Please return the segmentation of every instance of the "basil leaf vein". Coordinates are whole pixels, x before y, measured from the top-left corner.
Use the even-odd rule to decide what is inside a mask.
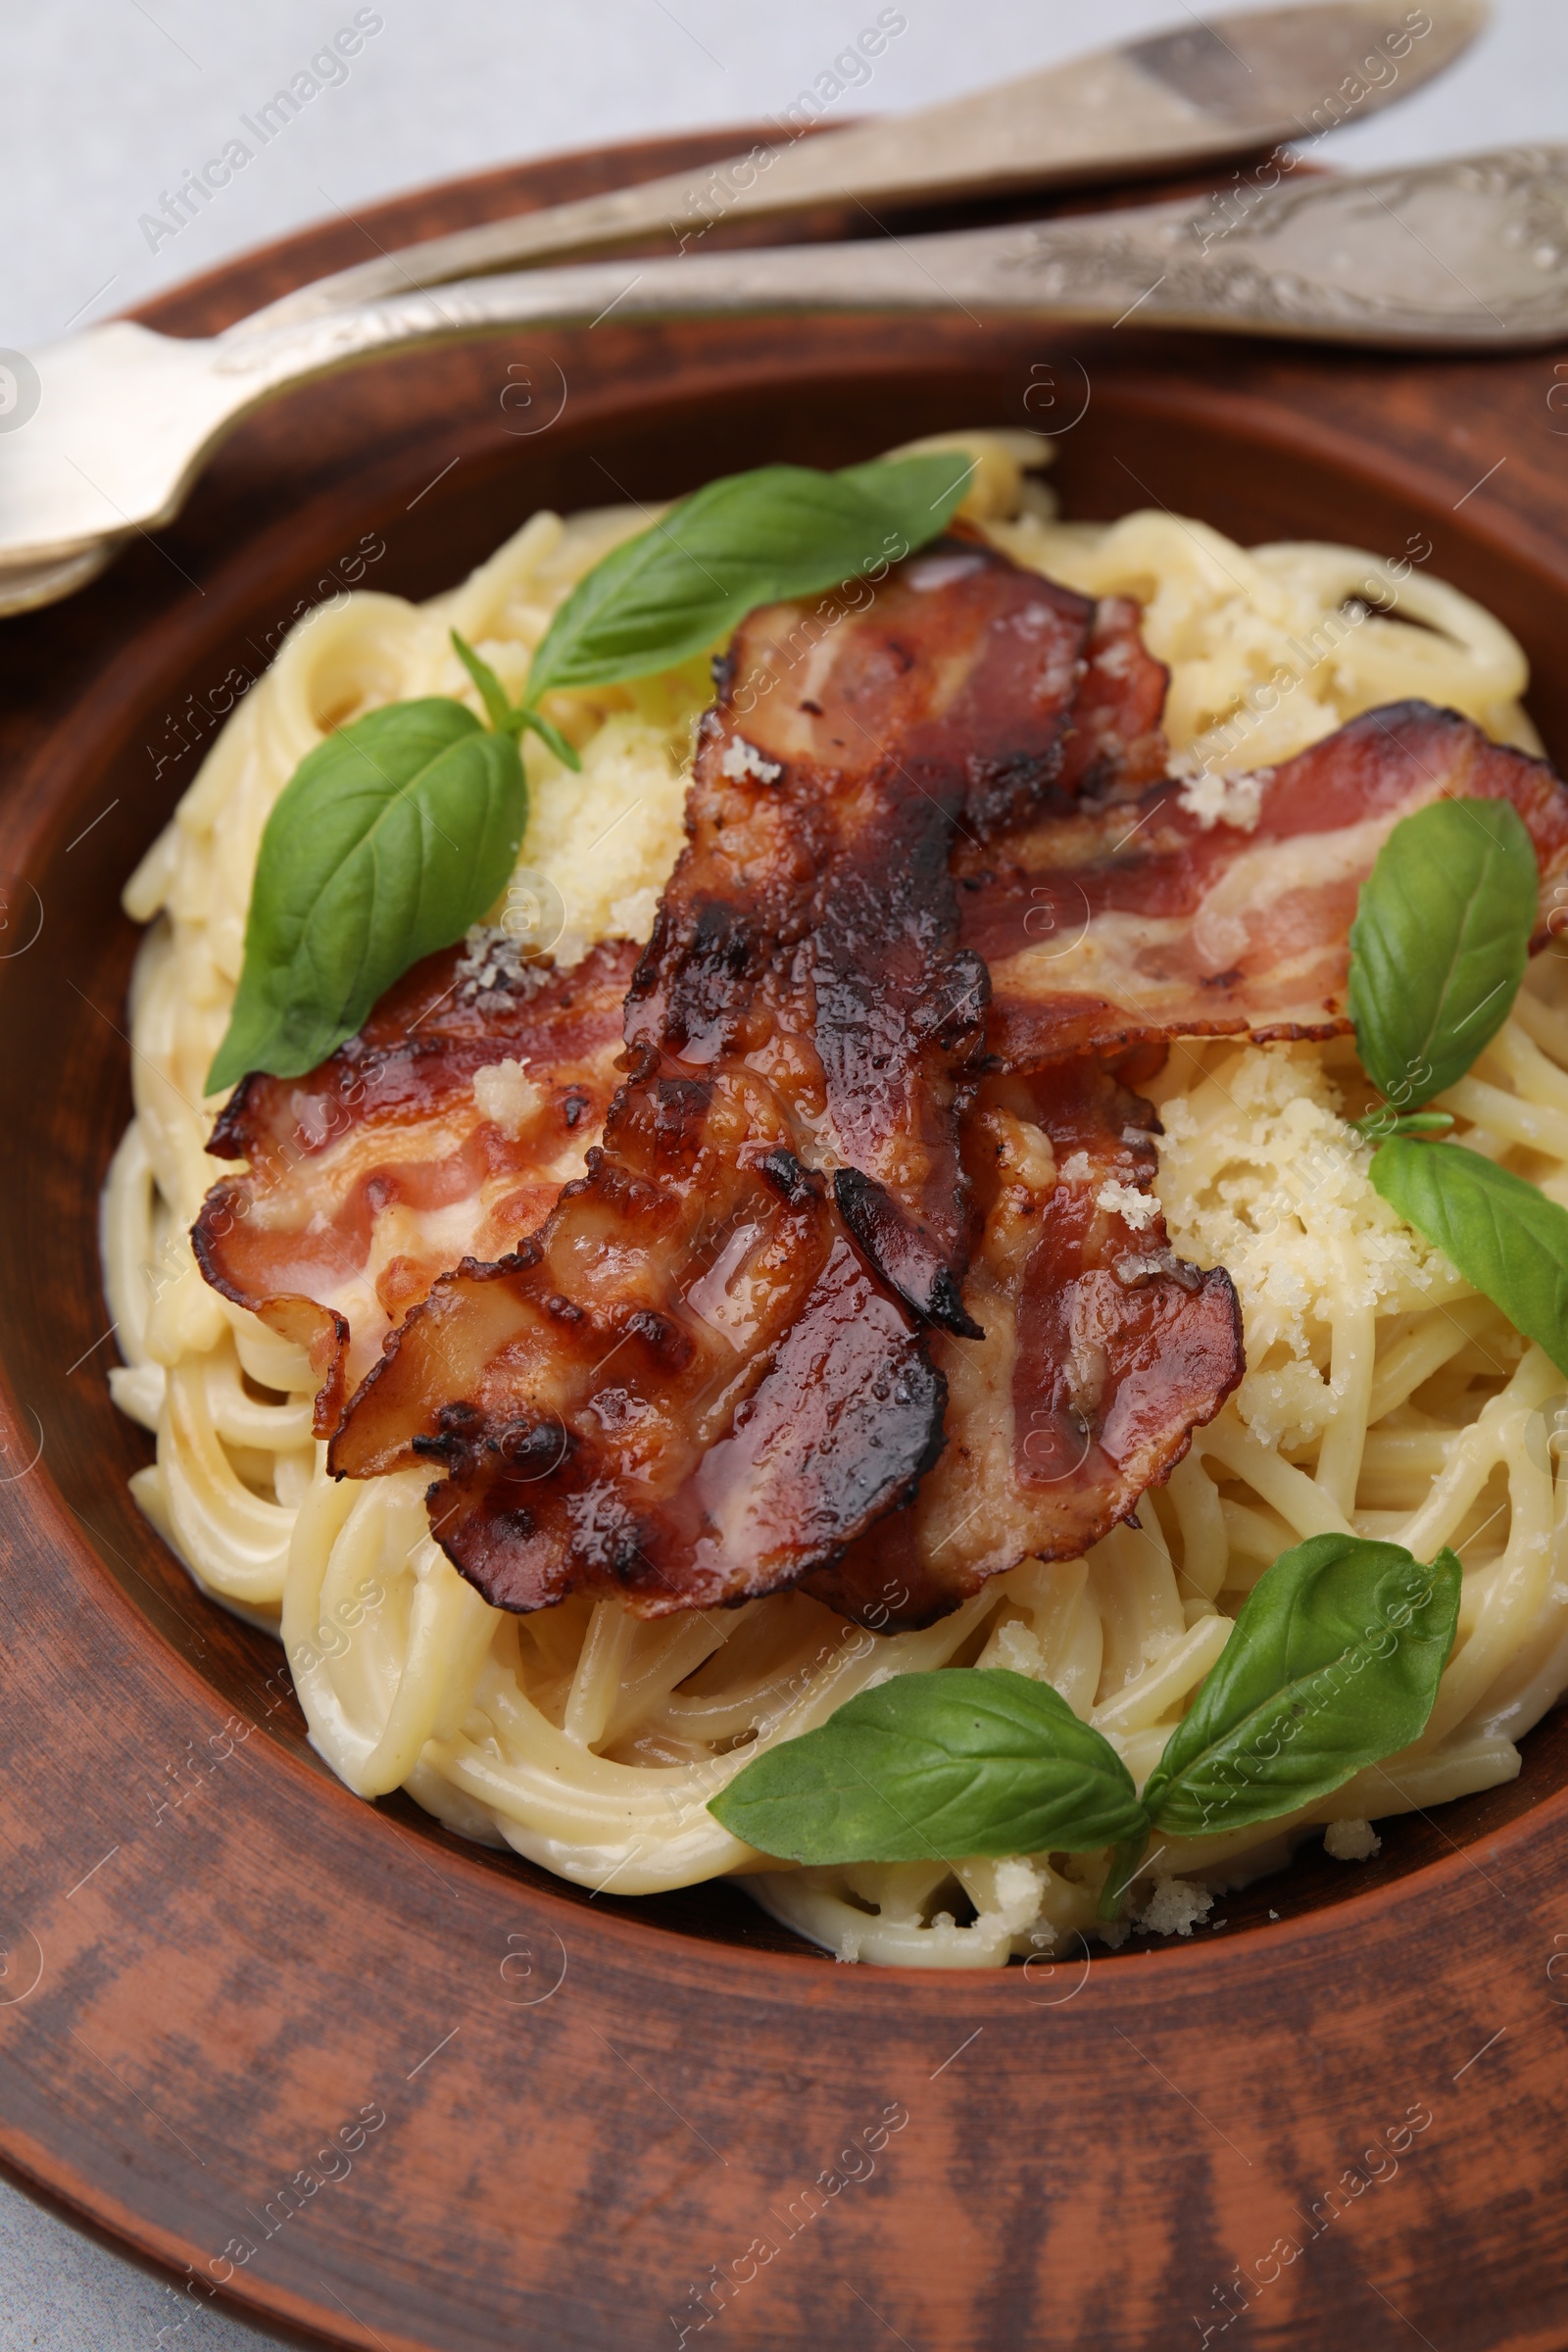
[[[315,1067],[358,1029],[383,992],[419,958],[459,939],[499,896],[513,867],[526,822],[527,789],[514,740],[484,729],[471,711],[451,697],[433,697],[389,706],[351,723],[307,754],[276,803],[264,831],[248,915],[243,967],[230,1023],[206,1079],[211,1094],[256,1069],[290,1078]]]
[[[1200,1837],[1250,1825],[1310,1804],[1418,1738],[1427,1723],[1457,1626],[1461,1564],[1446,1548],[1427,1567],[1400,1545],[1331,1534],[1309,1539],[1277,1558],[1247,1597],[1227,1643],[1146,1785],[1142,1800],[1156,1830],[1172,1836]]]
[[[974,466],[960,451],[826,472],[793,466],[771,466],[712,482],[681,502],[659,521],[612,551],[580,581],[554,616],[530,665],[526,705],[557,688],[602,685],[661,671],[713,645],[759,606],[836,587],[857,576],[880,577],[888,564],[939,534],[955,513]]]
[[[1348,1002],[1362,1066],[1391,1103],[1411,1110],[1461,1077],[1506,1018],[1526,967],[1538,908],[1539,875],[1532,838],[1514,807],[1502,800],[1452,799],[1434,802],[1394,826],[1361,889],[1351,933]]]
[[[1532,1183],[1458,1144],[1419,1142],[1396,1137],[1379,1147],[1369,1172],[1374,1189],[1407,1221],[1443,1250],[1466,1281],[1499,1305],[1516,1328],[1538,1343],[1560,1370],[1568,1374],[1568,1212]]]
[[[1053,1687],[1006,1669],[970,1669],[904,1674],[850,1700],[819,1728],[771,1748],[748,1764],[708,1807],[728,1830],[761,1851],[810,1864],[1094,1850],[1139,1838],[1147,1828],[1130,1775],[1107,1740],[1079,1719]]]

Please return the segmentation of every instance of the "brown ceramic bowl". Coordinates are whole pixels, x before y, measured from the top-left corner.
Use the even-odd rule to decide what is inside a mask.
[[[295,394],[233,436],[179,519],[70,604],[1,627],[0,1298],[4,1695],[0,1720],[0,2151],[17,2176],[153,2261],[328,2342],[422,2352],[671,2344],[709,2325],[737,2346],[1194,2346],[1243,2310],[1257,2345],[1543,2347],[1568,2342],[1568,2215],[1560,2154],[1568,2049],[1568,1726],[1553,1718],[1531,1736],[1513,1787],[1385,1826],[1382,1857],[1363,1868],[1315,1859],[1233,1901],[1194,1942],[976,1976],[836,1967],[721,1886],[651,1902],[600,1900],[447,1837],[406,1800],[362,1804],[314,1758],[275,1646],[198,1598],[124,1492],[149,1443],[109,1404],[94,1203],[129,1105],[122,1002],[135,940],[117,892],[195,768],[231,669],[255,674],[300,604],[328,594],[366,534],[383,545],[366,584],[418,597],[456,580],[533,509],[667,493],[771,458],[839,465],[921,431],[966,422],[1065,427],[1055,481],[1081,516],[1159,502],[1248,539],[1323,536],[1392,553],[1426,531],[1434,568],[1483,600],[1523,638],[1546,741],[1568,757],[1568,428],[1552,356],[1451,362],[976,322],[964,317],[599,329],[428,351]],[[203,332],[368,250],[731,150],[732,133],[536,165],[389,205],[230,267],[142,314],[172,332]],[[533,434],[500,399],[513,366],[551,385],[564,372],[564,411]],[[320,2183],[325,2135],[367,2109],[384,2114],[343,2177]],[[889,2106],[908,2118],[867,2165],[839,2156]]]

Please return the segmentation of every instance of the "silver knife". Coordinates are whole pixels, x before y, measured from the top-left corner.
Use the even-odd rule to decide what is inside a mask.
[[[786,138],[689,172],[440,237],[325,277],[275,302],[242,324],[262,330],[442,283],[533,263],[577,257],[662,232],[678,252],[700,251],[711,226],[846,203],[873,208],[1171,173],[1282,143],[1308,141],[1414,91],[1453,60],[1489,21],[1488,0],[1326,0],[1321,4],[1215,16],[1087,55],[931,108],[802,137],[824,107],[808,91],[785,114]]]

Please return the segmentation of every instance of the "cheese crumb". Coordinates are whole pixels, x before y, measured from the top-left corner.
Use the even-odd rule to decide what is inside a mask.
[[[781,764],[768,760],[744,738],[735,736],[718,763],[722,773],[738,781],[750,776],[763,783],[773,783],[784,772]]]
[[[1071,1155],[1057,1170],[1058,1181],[1068,1184],[1086,1183],[1092,1173],[1091,1164],[1087,1152],[1080,1151]]]
[[[1168,1250],[1153,1252],[1127,1252],[1114,1261],[1113,1272],[1124,1287],[1132,1287],[1147,1277],[1174,1272],[1178,1263],[1173,1252]]]
[[[983,1654],[983,1662],[988,1666],[997,1665],[1033,1679],[1046,1680],[1044,1654],[1038,1635],[1023,1621],[1008,1620],[999,1627]]]
[[[1174,1878],[1156,1880],[1150,1899],[1136,1915],[1136,1924],[1147,1933],[1190,1936],[1195,1924],[1202,1921],[1213,1907],[1214,1895],[1205,1888]]]
[[[470,926],[455,969],[462,1001],[470,1002],[478,995],[501,990],[529,995],[542,983],[545,967],[533,959],[519,940],[500,926],[480,923]]]
[[[1118,1214],[1135,1231],[1140,1231],[1157,1220],[1160,1212],[1157,1200],[1132,1186],[1115,1179],[1109,1179],[1101,1188],[1096,1197],[1096,1205],[1108,1214]]]
[[[1363,1861],[1371,1859],[1381,1850],[1382,1840],[1365,1818],[1335,1821],[1326,1827],[1324,1835],[1324,1848],[1331,1857],[1343,1861]]]
[[[1215,770],[1199,767],[1181,782],[1179,796],[1181,807],[1207,832],[1218,822],[1239,831],[1254,831],[1260,817],[1263,791],[1270,771],[1246,771],[1228,775]]]
[[[477,1069],[473,1078],[474,1099],[482,1116],[514,1138],[539,1114],[547,1099],[543,1090],[526,1076],[524,1060],[506,1059]]]
[[[1027,1857],[1010,1857],[996,1863],[993,1884],[994,1901],[980,1915],[989,1923],[996,1920],[1011,1935],[1023,1934],[1038,1917],[1043,1891],[1043,1877]]]
[[[644,886],[611,902],[610,914],[614,933],[639,944],[645,944],[651,937],[658,910],[662,891],[653,886]]]

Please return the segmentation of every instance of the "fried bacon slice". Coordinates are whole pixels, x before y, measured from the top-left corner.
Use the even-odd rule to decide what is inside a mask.
[[[220,1117],[208,1150],[249,1167],[211,1189],[192,1233],[193,1250],[209,1283],[307,1350],[319,1385],[315,1417],[318,1435],[335,1429],[347,1391],[374,1362],[386,1332],[448,1266],[468,1253],[498,1257],[546,1214],[564,1182],[580,1171],[616,1085],[624,994],[639,951],[624,940],[601,947],[564,974],[522,960],[504,934],[492,933],[419,962],[380,1001],[363,1030],[310,1075],[290,1081],[253,1074],[236,1089]]]
[[[748,1051],[748,1063],[789,1094],[812,1163],[836,1169],[838,1206],[888,1284],[923,1318],[943,1320],[944,1269],[961,1269],[966,1242],[952,1071],[962,1066],[945,1033],[975,1030],[984,1012],[985,968],[973,954],[956,953],[956,905],[948,867],[956,827],[976,843],[1035,806],[1055,775],[1095,609],[978,544],[954,542],[901,565],[860,617],[810,643],[795,606],[752,613],[730,651],[725,700],[710,714],[688,823],[695,847],[673,877],[627,1003],[627,1047],[706,1067],[739,1035],[736,980],[757,993],[768,1039]],[[701,800],[716,765],[719,788],[710,808]]]
[[[1169,669],[1149,652],[1143,641],[1140,607],[1130,598],[1112,597],[1099,601],[1085,650],[1086,665],[1069,713],[1061,765],[1054,779],[1057,793],[1099,801],[1129,796],[1165,775],[1169,755],[1161,724],[1169,679]]]
[[[985,965],[960,949],[949,857],[956,825],[978,840],[1023,814],[1055,778],[1094,608],[978,545],[954,541],[906,562],[825,632],[798,606],[762,609],[742,623],[700,733],[683,852],[626,1003],[627,1075],[584,1178],[567,1186],[540,1232],[498,1264],[464,1263],[411,1312],[350,1408],[329,1456],[334,1471],[365,1477],[427,1456],[449,1473],[430,1493],[432,1527],[453,1560],[496,1606],[540,1609],[578,1588],[612,1592],[642,1616],[736,1600],[799,1580],[906,1494],[940,1449],[945,1393],[923,1332],[976,1332],[960,1303],[970,1214],[957,1136],[967,1071],[983,1031]]]
[[[963,943],[987,961],[993,983],[986,1047],[996,1066],[1016,1070],[1090,1052],[1107,1054],[1181,1035],[1250,1034],[1259,1040],[1329,1036],[1347,1030],[1348,934],[1359,889],[1394,822],[1439,797],[1507,798],[1531,831],[1541,867],[1544,904],[1568,866],[1568,792],[1546,763],[1490,740],[1464,716],[1409,701],[1366,712],[1279,767],[1195,785],[1167,778],[1134,798],[1053,807],[999,845],[956,845]]]
[[[1193,1429],[1212,1417],[1245,1371],[1240,1308],[1228,1274],[1200,1271],[1173,1256],[1151,1183],[1155,1169],[1154,1112],[1096,1059],[1078,1059],[1031,1076],[990,1080],[966,1125],[966,1149],[985,1224],[964,1288],[964,1302],[986,1333],[978,1348],[937,1337],[932,1352],[949,1385],[948,1445],[908,1507],[890,1511],[805,1588],[845,1615],[880,1628],[919,1626],[945,1614],[988,1579],[1028,1558],[1075,1558],[1130,1514],[1147,1487],[1163,1480],[1187,1449]]]

